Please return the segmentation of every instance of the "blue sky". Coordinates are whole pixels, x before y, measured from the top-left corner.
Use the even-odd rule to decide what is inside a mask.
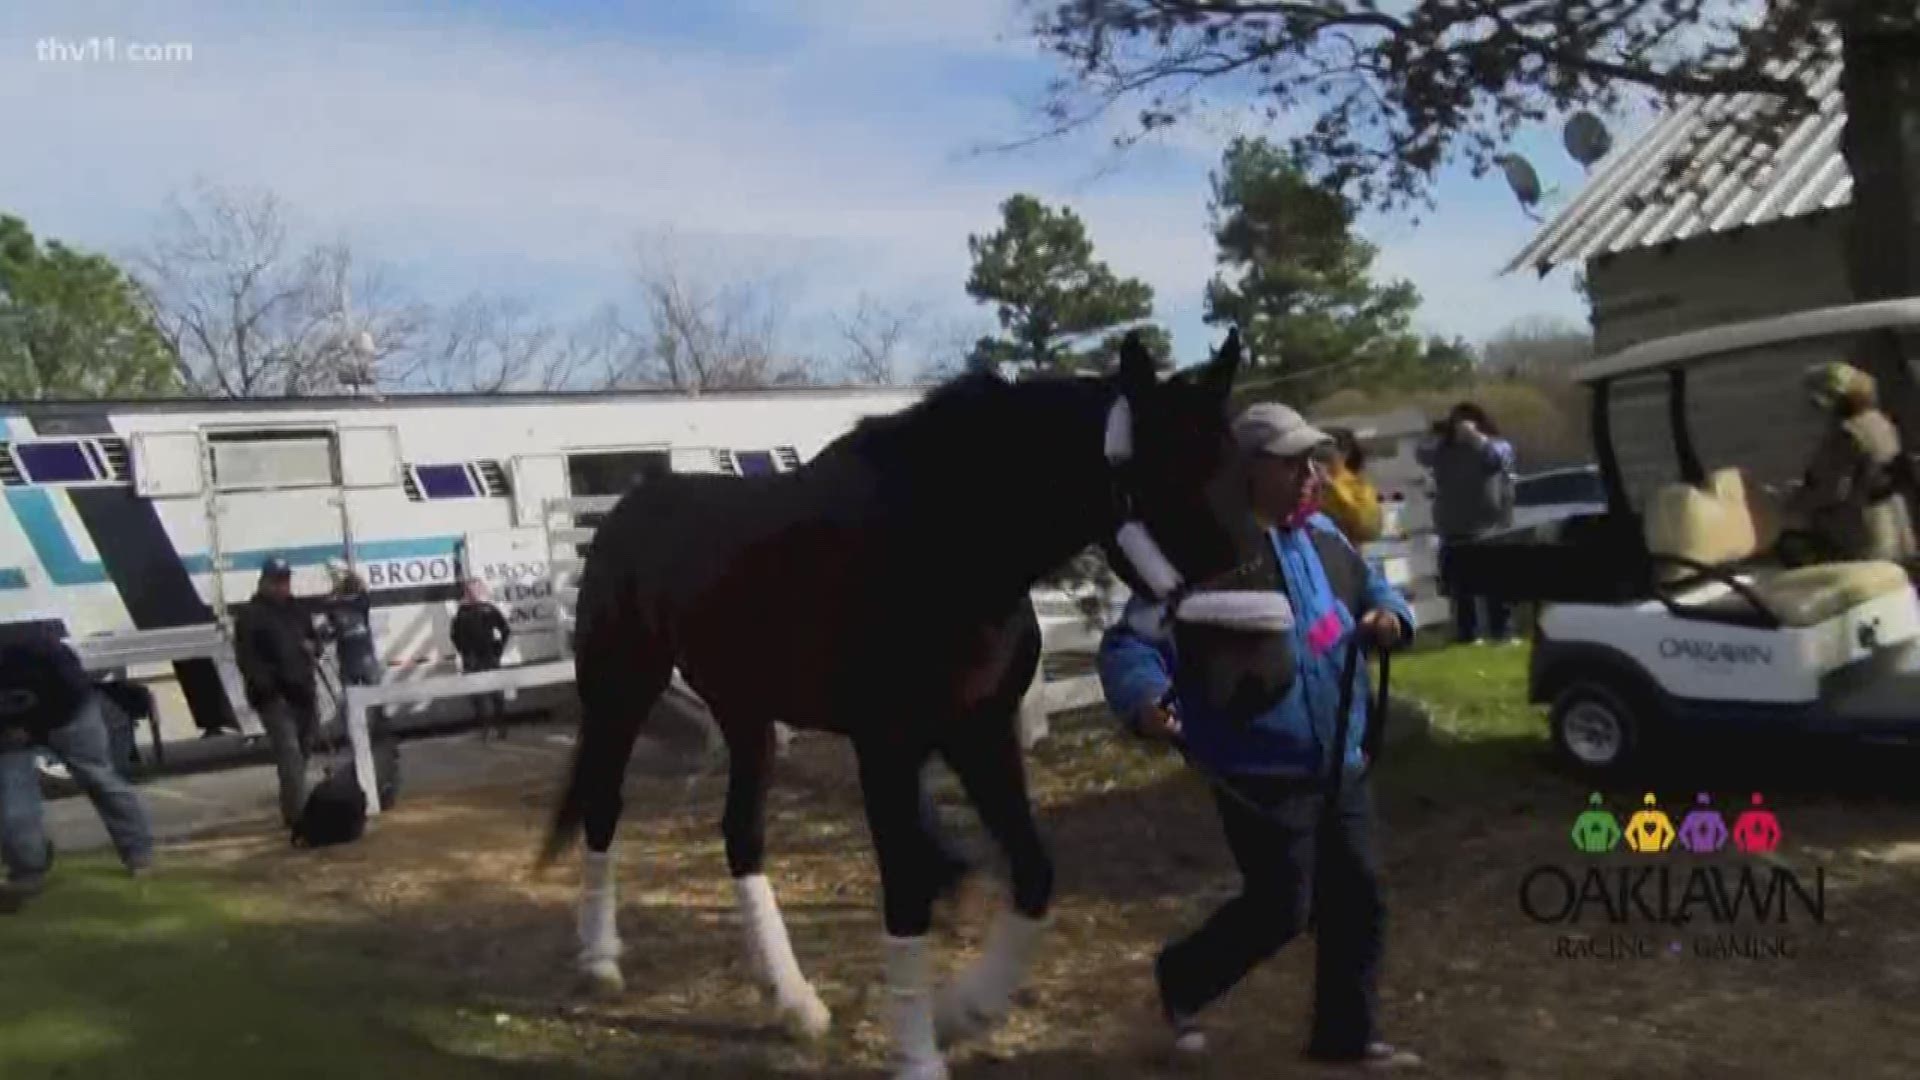
[[[1149,281],[1182,361],[1199,358],[1219,334],[1200,323],[1200,295],[1213,264],[1206,224],[1207,176],[1236,123],[1223,115],[1113,162],[1101,131],[1007,155],[969,152],[1027,131],[1029,104],[1056,68],[1023,40],[1012,0],[750,0],[536,3],[526,0],[297,4],[30,0],[0,9],[0,100],[11,101],[9,151],[0,171],[0,209],[25,217],[36,232],[122,256],[144,245],[159,227],[167,197],[201,177],[222,185],[271,188],[287,203],[302,238],[350,240],[360,260],[380,264],[394,283],[443,304],[474,290],[526,298],[562,319],[631,295],[635,243],[669,243],[704,274],[774,276],[783,284],[788,346],[799,351],[830,349],[830,314],[848,311],[860,296],[924,312],[917,349],[990,326],[990,314],[965,297],[966,235],[994,228],[999,200],[1018,190],[1075,208],[1113,269]],[[1462,171],[1441,183],[1438,208],[1421,220],[1366,218],[1363,233],[1382,248],[1382,275],[1410,278],[1423,293],[1422,329],[1479,339],[1516,320],[1544,316],[1585,321],[1568,274],[1495,276],[1534,229],[1496,175],[1474,180]],[[36,43],[52,38],[190,43],[192,59],[173,63],[41,61]],[[1580,176],[1548,130],[1524,142],[1548,182],[1570,193]]]

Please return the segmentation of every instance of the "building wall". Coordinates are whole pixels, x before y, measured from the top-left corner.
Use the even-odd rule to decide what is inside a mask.
[[[1849,301],[1841,211],[1771,223],[1726,234],[1708,235],[1657,248],[1634,250],[1590,260],[1586,270],[1597,353],[1604,355],[1659,336]]]
[[[1828,213],[1681,242],[1665,248],[1631,251],[1591,261],[1587,273],[1597,353],[1603,356],[1656,337],[1849,301],[1840,213]],[[1749,490],[1799,477],[1817,436],[1819,420],[1798,387],[1807,364],[1836,357],[1834,344],[1811,343],[1745,354],[1732,362],[1702,365],[1689,376],[1690,428],[1705,468],[1738,465],[1747,475]],[[1678,479],[1663,375],[1622,381],[1615,386],[1612,414],[1616,449],[1631,501],[1640,506],[1649,488]]]

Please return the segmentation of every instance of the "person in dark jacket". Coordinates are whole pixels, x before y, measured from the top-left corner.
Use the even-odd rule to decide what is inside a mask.
[[[369,591],[363,579],[342,561],[334,560],[328,566],[335,587],[325,606],[324,636],[334,644],[342,683],[346,685],[374,686],[380,684],[382,671],[377,656],[371,622],[371,604]]]
[[[1461,402],[1436,426],[1431,439],[1416,450],[1416,460],[1431,471],[1435,489],[1433,509],[1434,530],[1445,546],[1475,539],[1512,524],[1515,454],[1511,443],[1501,437],[1491,417],[1473,402]],[[1511,606],[1500,600],[1471,594],[1455,582],[1443,582],[1453,609],[1456,637],[1460,643],[1477,644],[1482,640],[1480,614],[1485,613],[1485,630],[1494,642],[1504,645],[1517,643],[1511,628]]]
[[[1265,524],[1294,614],[1298,672],[1291,690],[1267,713],[1245,726],[1177,698],[1173,643],[1154,606],[1135,595],[1122,620],[1105,631],[1098,654],[1098,673],[1108,706],[1136,735],[1180,743],[1191,761],[1210,774],[1226,841],[1243,878],[1242,891],[1190,935],[1165,947],[1154,963],[1161,1008],[1178,1052],[1199,1053],[1206,1047],[1196,1016],[1306,928],[1310,911],[1317,919],[1316,987],[1310,1058],[1392,1067],[1418,1064],[1420,1059],[1381,1040],[1377,1028],[1377,983],[1386,919],[1372,839],[1374,816],[1364,751],[1369,693],[1364,666],[1354,673],[1346,744],[1336,747],[1343,662],[1355,640],[1374,648],[1390,648],[1413,635],[1415,616],[1405,600],[1315,506],[1326,437],[1285,405],[1262,403],[1250,407],[1234,425],[1235,438],[1246,455],[1253,504]],[[1330,808],[1325,781],[1336,767],[1344,770],[1338,806]],[[1344,563],[1344,575],[1328,565],[1335,555]]]
[[[290,565],[275,556],[263,565],[255,594],[238,612],[234,633],[235,658],[243,679],[246,697],[266,731],[277,770],[282,819],[290,829],[300,815],[306,799],[308,762],[318,737],[318,722],[315,668],[318,639],[311,617],[292,595]]]
[[[69,645],[39,629],[0,640],[0,861],[5,864],[6,882],[0,890],[0,911],[15,911],[43,888],[54,853],[44,828],[41,787],[36,760],[42,747],[61,761],[95,807],[124,866],[135,875],[147,871],[153,859],[150,821],[135,790],[114,766],[112,744],[94,685]]]
[[[511,634],[510,625],[497,606],[487,600],[485,583],[479,577],[466,580],[463,599],[454,616],[450,633],[464,672],[490,671],[498,668]],[[498,737],[504,737],[504,698],[498,691],[481,695],[478,705],[484,738],[488,730]]]

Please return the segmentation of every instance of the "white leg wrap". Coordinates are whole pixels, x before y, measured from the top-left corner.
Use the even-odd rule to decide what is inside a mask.
[[[1031,919],[1011,910],[1003,910],[995,920],[980,958],[939,994],[936,1015],[938,1037],[943,1046],[980,1035],[1004,1018],[1011,1006],[1012,995],[1025,980],[1047,921]]]
[[[581,949],[578,959],[580,969],[601,987],[617,990],[623,985],[619,964],[622,947],[616,924],[617,903],[614,865],[611,850],[599,854],[589,850],[584,853],[582,887],[577,927]]]
[[[887,985],[886,1021],[890,1044],[890,1058],[893,1076],[898,1080],[945,1080],[948,1073],[936,1041],[930,978],[930,965],[926,937],[902,938],[887,935],[885,960]]]
[[[736,897],[743,917],[748,955],[758,976],[774,995],[778,1009],[790,1027],[803,1037],[817,1037],[827,1031],[831,1022],[830,1012],[801,972],[768,879],[764,875],[756,874],[734,879]]]

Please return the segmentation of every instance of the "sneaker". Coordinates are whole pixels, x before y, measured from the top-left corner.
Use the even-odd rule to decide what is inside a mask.
[[[1172,1034],[1171,1048],[1175,1055],[1186,1057],[1204,1054],[1207,1048],[1207,1036],[1196,1018],[1172,1008],[1167,1002],[1162,967],[1163,958],[1156,958],[1154,968],[1156,991],[1155,997],[1162,1017]]]
[[[1363,1053],[1361,1060],[1362,1066],[1371,1069],[1417,1069],[1423,1065],[1422,1059],[1416,1054],[1410,1051],[1397,1048],[1390,1044],[1382,1041],[1376,1041],[1368,1044]]]
[[[1417,1054],[1397,1048],[1386,1042],[1377,1040],[1369,1043],[1357,1056],[1344,1055],[1336,1056],[1309,1051],[1309,1059],[1326,1064],[1352,1065],[1371,1070],[1414,1069],[1422,1066],[1423,1061]]]
[[[37,896],[44,890],[46,878],[42,876],[37,878],[11,880],[0,884],[0,914],[13,914],[23,909],[30,900]]]
[[[1197,1056],[1205,1053],[1207,1049],[1207,1037],[1204,1030],[1195,1018],[1168,1012],[1164,1013],[1172,1032],[1171,1048],[1177,1056]]]

